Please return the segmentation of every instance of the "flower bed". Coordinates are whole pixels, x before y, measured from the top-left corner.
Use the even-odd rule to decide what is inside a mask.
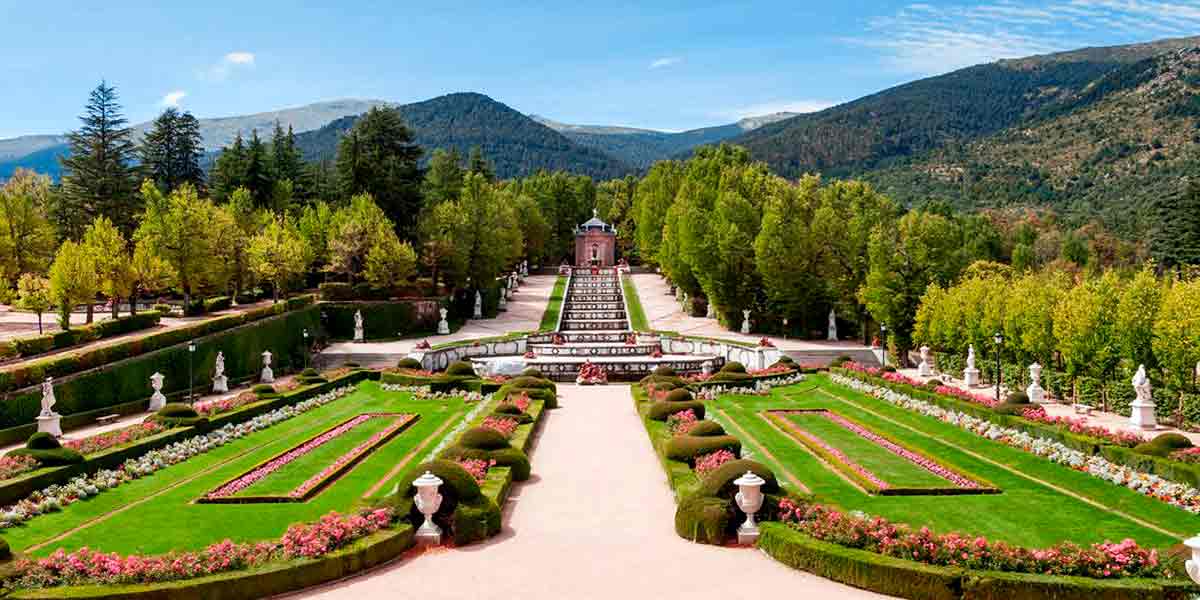
[[[1110,462],[1101,456],[1085,454],[1062,443],[1035,436],[1023,431],[998,425],[987,420],[937,406],[887,388],[831,372],[830,378],[836,383],[859,391],[899,407],[919,413],[956,426],[986,438],[1026,451],[1054,462],[1144,494],[1193,513],[1200,513],[1200,491],[1190,486],[1170,481],[1164,478]]]
[[[678,436],[687,434],[697,422],[697,417],[694,410],[689,408],[669,415],[667,419],[667,424],[673,435]]]
[[[702,477],[708,473],[715,470],[724,464],[737,458],[729,449],[720,449],[713,452],[701,455],[695,459],[695,464],[694,469],[698,476]]]
[[[521,413],[525,413],[528,411],[531,401],[527,393],[522,391],[520,394],[514,395],[510,395],[501,402],[501,404],[510,404],[516,407]]]
[[[37,468],[39,464],[37,460],[30,456],[26,455],[5,455],[0,458],[0,480],[9,479],[32,471]]]
[[[262,399],[255,393],[247,391],[240,393],[233,397],[211,400],[197,403],[193,405],[194,409],[202,416],[212,416],[232,411],[247,405],[262,401]]]
[[[848,514],[820,505],[784,499],[779,502],[779,520],[815,539],[926,564],[984,570],[1095,578],[1121,578],[1130,577],[1169,578],[1172,574],[1154,549],[1146,550],[1129,538],[1118,543],[1104,542],[1086,548],[1067,543],[1044,549],[1030,549],[957,533],[935,534],[925,527],[913,533],[907,526],[894,524],[880,517]]]
[[[177,581],[259,566],[272,562],[321,556],[381,530],[392,526],[395,516],[391,509],[384,508],[349,516],[330,513],[314,523],[293,525],[278,541],[251,543],[235,543],[229,540],[214,544],[201,551],[149,556],[107,554],[84,548],[68,553],[60,549],[47,558],[18,560],[14,565],[11,585],[20,589],[41,588],[68,585],[109,585]]]
[[[479,392],[458,390],[447,392],[440,391],[436,392],[430,390],[429,386],[415,386],[383,383],[380,387],[387,392],[411,393],[416,400],[441,401],[460,398],[469,403],[476,403],[488,399],[490,395],[485,396]]]
[[[576,379],[576,383],[582,385],[595,385],[608,383],[607,373],[603,367],[598,364],[592,363],[589,361],[582,364]]]
[[[344,386],[292,405],[282,407],[238,424],[230,424],[205,434],[197,435],[144,454],[137,458],[126,460],[117,470],[102,469],[91,475],[75,477],[63,485],[52,485],[33,493],[27,498],[0,510],[0,528],[10,527],[44,513],[57,511],[79,500],[87,498],[122,484],[145,476],[241,438],[343,397],[354,390],[354,386]]]
[[[806,379],[803,373],[793,372],[788,375],[759,380],[750,385],[734,385],[718,383],[706,386],[696,392],[695,397],[701,400],[715,400],[718,396],[727,394],[738,395],[758,395],[762,396],[769,395],[773,388],[802,382]]]
[[[483,419],[480,426],[486,428],[491,429],[498,432],[507,438],[511,439],[519,423],[516,419],[501,417],[490,416]]]
[[[158,423],[150,421],[133,425],[119,429],[98,434],[79,440],[68,440],[63,442],[62,446],[76,451],[86,456],[100,452],[160,433],[168,428]]]
[[[497,463],[492,459],[485,460],[481,459],[460,458],[456,460],[481,486],[486,480],[489,469]]]

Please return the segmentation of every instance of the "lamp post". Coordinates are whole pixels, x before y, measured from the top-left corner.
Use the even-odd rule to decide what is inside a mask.
[[[998,405],[1001,401],[1001,385],[1002,381],[1001,362],[1001,346],[1003,342],[1003,336],[1000,332],[996,332],[993,337],[996,347],[995,351],[996,357],[996,401]]]
[[[886,343],[887,328],[886,324],[880,323],[880,330],[881,333],[880,338],[882,362],[883,367],[887,367],[887,341]]]
[[[303,348],[302,348],[304,363],[304,368],[307,369],[309,365],[309,345],[308,341],[309,335],[307,328],[304,328],[302,332],[303,344]]]
[[[196,349],[196,345],[194,341],[190,341],[188,345],[189,365],[189,384],[188,403],[194,403],[194,356]]]

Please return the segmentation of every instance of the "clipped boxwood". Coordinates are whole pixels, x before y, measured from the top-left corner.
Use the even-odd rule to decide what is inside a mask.
[[[37,432],[28,439],[25,448],[33,450],[48,450],[60,448],[61,444],[49,433],[45,432]]]
[[[705,406],[702,401],[694,400],[684,402],[672,402],[660,401],[651,403],[647,410],[647,418],[657,421],[666,421],[670,415],[679,412],[690,409],[695,413],[697,419],[703,419],[705,415]]]
[[[688,389],[673,389],[666,394],[665,401],[670,402],[684,402],[693,400],[694,398],[693,394]]]
[[[752,472],[766,481],[761,489],[764,494],[776,494],[781,491],[776,477],[769,467],[759,462],[745,459],[741,459],[728,462],[707,474],[701,481],[701,485],[697,494],[732,499],[738,488],[732,483],[748,471]]]
[[[264,383],[254,385],[251,389],[252,392],[261,397],[267,395],[276,394],[276,390],[273,385]]]
[[[208,299],[204,301],[204,311],[207,313],[211,313],[229,309],[232,304],[232,298],[228,296],[219,296]]]
[[[701,420],[693,425],[688,431],[688,435],[701,437],[726,435],[726,431],[720,423],[710,420]]]
[[[742,363],[735,361],[731,361],[722,366],[719,372],[722,373],[735,373],[746,374],[747,372],[745,367]]]
[[[513,481],[525,481],[531,476],[531,466],[530,461],[526,453],[520,449],[509,446],[497,449],[485,449],[471,448],[461,444],[447,448],[442,453],[440,457],[450,459],[475,459],[496,461],[494,465],[511,468]]]
[[[665,446],[665,454],[668,459],[691,463],[698,456],[722,449],[730,450],[735,455],[740,455],[741,443],[736,437],[727,435],[711,436],[702,436],[682,435],[675,436],[668,440]]]
[[[62,446],[54,437],[45,432],[38,432],[30,437],[25,447],[13,450],[7,454],[14,456],[30,456],[44,466],[53,466],[75,464],[83,462],[84,458],[79,452]]]
[[[422,363],[417,359],[410,357],[406,357],[397,362],[396,367],[402,369],[410,369],[419,370],[423,368]]]
[[[208,419],[200,415],[191,405],[184,403],[168,403],[150,418],[166,426],[172,427],[177,426],[203,426],[208,423]]]
[[[448,365],[445,371],[445,375],[450,376],[458,376],[475,377],[476,375],[474,368],[471,363],[464,361],[455,361]]]
[[[683,499],[678,505],[674,519],[675,531],[679,536],[692,542],[718,545],[724,544],[727,539],[727,532],[734,524],[734,509],[732,500],[705,496],[694,496]]]
[[[455,461],[439,459],[420,465],[411,472],[407,480],[412,481],[428,470],[444,481],[438,492],[444,497],[442,503],[434,517],[435,522],[449,531],[456,545],[464,545],[486,539],[501,531],[500,510],[496,503],[483,495],[479,485],[469,473]],[[416,509],[412,500],[417,490],[411,485],[391,502],[409,514],[410,522],[418,526],[424,519]]]
[[[462,446],[466,448],[484,450],[496,450],[510,447],[509,441],[504,435],[493,429],[482,427],[474,427],[464,432],[461,436],[458,445]]]
[[[527,367],[522,371],[521,376],[524,377],[530,377],[538,379],[542,379],[543,375],[541,371],[535,367]]]
[[[428,382],[432,392],[449,393],[457,391],[473,391],[479,389],[479,381],[473,374],[469,376],[463,375],[451,375],[447,374],[438,376]]]

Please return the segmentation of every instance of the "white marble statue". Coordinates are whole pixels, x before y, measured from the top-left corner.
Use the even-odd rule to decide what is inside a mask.
[[[711,300],[707,304],[706,318],[710,319],[714,319],[717,317],[715,305]]]
[[[976,357],[973,345],[969,345],[966,369],[964,371],[964,382],[968,387],[977,386],[980,382],[980,371],[976,367]]]
[[[712,373],[713,364],[711,360],[707,360],[702,363],[702,374],[709,377]]]
[[[835,310],[831,308],[828,317],[828,328],[827,341],[838,341],[838,335],[836,318],[836,314]]]
[[[475,297],[473,316],[474,319],[481,319],[483,315],[482,312],[482,297],[479,291],[477,291]]]
[[[439,308],[440,318],[437,331],[439,335],[447,335],[451,332],[447,318],[448,312],[446,308]]]
[[[922,345],[920,349],[921,361],[918,367],[918,375],[921,377],[933,377],[933,371],[930,362],[930,347]]]
[[[1131,382],[1137,397],[1131,404],[1131,412],[1130,421],[1133,426],[1152,430],[1156,428],[1155,404],[1152,398],[1152,388],[1144,366],[1140,365]]]
[[[56,414],[53,410],[56,400],[53,388],[53,377],[47,377],[41,386],[42,391],[41,412],[41,416],[51,416]]]
[[[751,325],[750,320],[751,310],[747,309],[742,310],[743,316],[743,321],[741,327],[741,333],[745,334],[749,334],[751,330]]]
[[[1026,389],[1026,393],[1031,403],[1042,403],[1045,399],[1045,391],[1040,384],[1040,377],[1043,367],[1036,362],[1029,366],[1029,372],[1031,383]]]
[[[42,398],[41,403],[42,409],[39,415],[36,419],[38,426],[38,432],[45,432],[55,437],[62,437],[61,422],[61,416],[53,410],[56,400],[53,389],[53,377],[47,377],[42,385]]]
[[[262,354],[263,364],[263,368],[261,372],[260,379],[261,383],[273,383],[274,379],[273,372],[271,368],[272,354],[269,350],[265,350]]]
[[[222,352],[219,351],[215,361],[215,368],[213,380],[213,392],[220,393],[228,392],[228,384],[227,377],[224,373],[225,369],[225,360]]]
[[[156,371],[150,378],[153,391],[149,405],[149,410],[153,412],[162,408],[166,403],[166,397],[162,392],[165,376]]]
[[[364,340],[363,318],[360,310],[355,312],[354,319],[355,324],[354,329],[354,342],[363,342]]]

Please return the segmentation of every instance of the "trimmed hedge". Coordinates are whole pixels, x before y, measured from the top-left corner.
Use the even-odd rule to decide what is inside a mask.
[[[211,298],[205,300],[203,304],[205,313],[211,313],[229,309],[232,305],[232,298],[228,296],[219,296]]]
[[[99,321],[93,324],[74,327],[68,330],[49,333],[31,337],[16,338],[10,341],[18,357],[27,357],[59,349],[67,348],[105,338],[150,328],[158,325],[162,315],[157,311],[152,310],[133,315]]]
[[[449,364],[445,370],[444,374],[448,376],[460,376],[475,377],[476,375],[474,367],[470,362],[462,361],[456,361]]]
[[[698,456],[722,449],[728,449],[736,455],[740,455],[741,445],[740,441],[735,437],[727,435],[715,436],[703,436],[682,435],[673,437],[665,444],[664,453],[668,459],[690,463]]]
[[[331,298],[328,292],[330,286],[338,286],[346,284],[331,284],[327,283],[320,286],[323,300],[339,300],[335,302],[326,302],[321,305],[321,309],[324,314],[324,326],[330,337],[340,339],[352,339],[354,332],[354,313],[361,311],[363,318],[364,338],[368,340],[391,339],[425,334],[432,335],[436,333],[439,319],[437,312],[419,319],[413,300],[348,302],[351,298],[341,297]],[[421,301],[441,301],[437,298],[428,298]],[[341,296],[341,288],[334,294]]]
[[[701,437],[725,435],[726,431],[718,422],[709,420],[702,420],[693,425],[688,432],[688,435]]]
[[[208,419],[198,414],[196,410],[190,405],[185,403],[168,403],[161,409],[154,414],[150,418],[168,427],[185,426],[193,426],[204,429],[208,423]]]
[[[461,444],[447,448],[440,456],[447,459],[470,459],[491,460],[495,461],[495,465],[510,468],[512,472],[513,481],[525,481],[531,476],[531,466],[530,461],[526,453],[520,449],[509,446],[495,449],[489,449],[471,448]]]
[[[646,414],[651,420],[660,421],[666,421],[671,414],[690,409],[694,411],[697,419],[703,419],[705,415],[705,405],[702,401],[694,400],[684,402],[671,402],[659,401],[651,403]]]
[[[444,497],[442,503],[433,519],[449,533],[457,546],[484,540],[500,531],[500,509],[496,503],[482,494],[480,486],[468,472],[455,461],[439,459],[420,465],[411,471],[406,479],[411,482],[428,470],[444,481],[438,492]],[[415,487],[410,484],[399,496],[390,500],[404,514],[408,514],[411,521],[415,526],[424,521],[412,499],[416,493]]]
[[[466,448],[484,450],[496,450],[510,447],[509,441],[504,435],[493,429],[482,427],[474,427],[464,432],[461,436],[459,441],[459,445]]]
[[[396,367],[402,369],[410,369],[419,370],[423,368],[422,363],[417,359],[410,357],[406,357],[397,362]]]
[[[675,531],[681,537],[693,542],[720,545],[726,543],[729,529],[736,526],[734,522],[735,511],[732,500],[699,495],[682,499],[677,508],[674,519]]]
[[[8,455],[19,456],[28,456],[34,458],[43,466],[56,466],[82,463],[84,458],[81,454],[74,450],[62,447],[60,443],[50,434],[43,432],[39,432],[30,437],[25,447],[10,451]]]
[[[708,496],[732,499],[737,490],[733,482],[749,470],[762,478],[765,482],[761,489],[764,494],[777,494],[781,492],[776,476],[768,467],[756,461],[742,459],[727,462],[708,474],[702,479],[700,488],[697,493]]]
[[[685,388],[683,389],[674,389],[668,392],[665,398],[665,401],[670,402],[684,402],[693,400],[694,398],[693,394]]]

